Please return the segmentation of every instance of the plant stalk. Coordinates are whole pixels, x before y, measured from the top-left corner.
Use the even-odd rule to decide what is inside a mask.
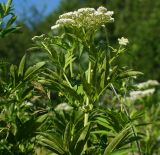
[[[87,96],[85,108],[86,106],[87,110],[86,112],[85,110],[84,119],[84,127],[88,124],[88,120],[89,116],[88,107],[90,103],[89,102],[89,97]],[[91,81],[91,62],[89,61],[88,71],[87,78],[87,82],[90,83]],[[84,147],[84,153],[87,149],[87,142]]]
[[[73,78],[73,62],[71,61],[69,65],[71,78]],[[73,53],[73,48],[70,52],[70,55],[74,54]]]
[[[72,61],[70,64],[70,70],[71,78],[73,78],[73,70]]]
[[[89,62],[88,71],[87,81],[90,85],[91,79],[91,62]],[[88,119],[89,115],[87,111],[84,116],[84,126],[86,126],[88,122]],[[85,106],[88,108],[89,104],[89,98],[87,95],[86,104]]]
[[[66,82],[67,80],[68,85],[72,88],[72,86],[67,77],[65,73],[62,74],[64,75]]]

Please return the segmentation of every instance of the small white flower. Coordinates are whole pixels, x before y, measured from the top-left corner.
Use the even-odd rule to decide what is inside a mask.
[[[112,11],[107,11],[105,14],[106,15],[111,16],[115,13]]]
[[[110,22],[114,22],[114,18],[111,17],[110,20]]]
[[[75,11],[73,12],[71,12],[65,13],[59,16],[59,19],[71,18],[72,19],[76,17],[77,16],[77,12]]]
[[[97,10],[98,12],[105,13],[107,12],[107,8],[106,8],[102,6],[100,6]]]
[[[94,13],[95,11],[95,9],[93,8],[81,8],[80,10],[79,8],[77,12],[80,13],[84,14],[89,13]]]
[[[101,16],[104,14],[101,12],[96,11],[94,14],[94,16],[98,16],[96,17]]]
[[[52,30],[58,29],[60,26],[59,24],[52,26],[51,29]]]
[[[72,19],[60,19],[55,23],[58,25],[71,25],[75,23],[76,22]]]
[[[122,45],[126,46],[129,42],[127,38],[121,37],[123,38],[118,38],[118,41],[120,45]]]
[[[140,89],[144,89],[158,86],[159,84],[159,82],[155,80],[148,80],[148,81],[140,83],[136,85],[135,86]]]

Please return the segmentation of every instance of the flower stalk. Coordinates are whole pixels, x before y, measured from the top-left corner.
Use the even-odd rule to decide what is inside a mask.
[[[85,107],[87,108],[84,115],[84,127],[88,124],[88,120],[89,116],[88,108],[90,103],[88,102],[90,102],[89,99],[88,95],[86,99],[86,103]],[[88,84],[90,84],[91,80],[91,61],[89,61],[88,69],[87,80]],[[84,147],[84,151],[88,150],[87,149],[87,142]]]
[[[87,79],[88,84],[90,84],[91,80],[91,62],[89,62],[88,70],[88,74]],[[87,111],[86,113],[85,111],[84,120],[84,126],[86,126],[88,122],[88,119],[89,115],[88,110]],[[88,95],[86,99],[86,103],[85,107],[88,107],[86,108],[88,109],[90,102],[89,104],[89,99]]]

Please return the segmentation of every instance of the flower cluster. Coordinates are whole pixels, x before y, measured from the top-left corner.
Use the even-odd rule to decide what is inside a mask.
[[[59,16],[59,20],[57,20],[56,25],[52,26],[51,29],[56,29],[61,26],[67,26],[79,28],[82,27],[88,29],[89,27],[89,29],[93,28],[93,29],[103,25],[109,22],[115,21],[113,17],[112,19],[113,11],[107,11],[107,9],[106,8],[101,6],[96,10],[93,8],[83,8],[76,10],[78,11],[70,12],[66,13]]]
[[[151,88],[153,89],[148,89],[141,91],[142,90],[136,91],[134,91],[130,92],[130,97],[126,99],[133,101],[144,98],[145,97],[153,95],[154,91],[155,93],[155,88]]]
[[[119,38],[118,40],[120,46],[121,45],[126,46],[129,42],[127,38],[121,37],[123,38]]]
[[[153,95],[156,90],[155,87],[158,86],[159,86],[159,82],[155,80],[148,80],[148,81],[134,85],[135,87],[139,89],[140,90],[132,91],[131,91],[129,95],[131,95],[126,99],[133,101],[138,100],[136,99],[141,99],[145,97]]]
[[[155,87],[158,86],[159,86],[159,82],[155,80],[148,80],[148,81],[135,85],[136,87],[142,90]]]

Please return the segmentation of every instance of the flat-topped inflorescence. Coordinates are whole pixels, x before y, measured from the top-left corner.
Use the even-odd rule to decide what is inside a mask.
[[[122,38],[118,38],[119,45],[121,45],[126,46],[129,42],[127,38],[121,37]]]
[[[109,22],[113,22],[114,20],[114,18],[112,18],[113,12],[114,11],[107,11],[107,9],[106,8],[101,6],[96,10],[93,8],[83,8],[79,9],[76,11],[65,13],[59,16],[59,18],[56,23],[56,25],[52,26],[51,29],[56,29],[62,26],[78,28],[91,29],[96,29],[101,26]]]

